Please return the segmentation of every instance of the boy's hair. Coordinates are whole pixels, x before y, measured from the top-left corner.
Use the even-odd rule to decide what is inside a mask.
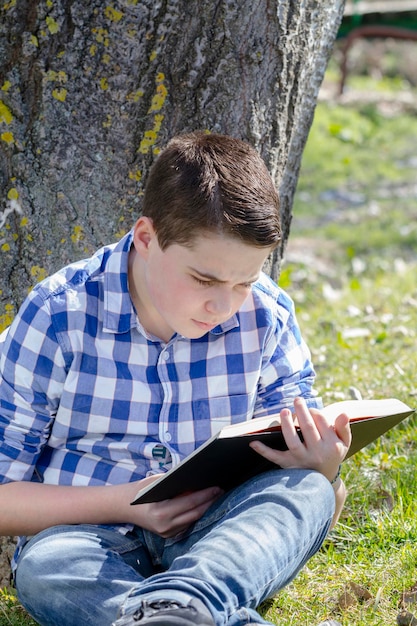
[[[151,218],[162,251],[172,244],[192,245],[196,237],[208,231],[213,233],[240,238],[243,243],[259,247],[276,247],[282,238],[279,213],[279,197],[265,163],[255,149],[244,141],[224,135],[195,132],[173,137],[151,168],[144,195],[143,214]]]

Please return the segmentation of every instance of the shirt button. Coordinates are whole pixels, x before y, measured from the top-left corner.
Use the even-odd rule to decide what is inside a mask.
[[[163,352],[162,355],[163,360],[166,361],[168,360],[170,355],[169,354],[168,352]]]
[[[167,440],[168,442],[171,441],[172,437],[170,433],[168,432],[166,432],[165,435],[166,442]]]

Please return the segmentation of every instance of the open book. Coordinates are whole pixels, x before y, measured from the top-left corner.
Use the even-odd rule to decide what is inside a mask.
[[[248,445],[250,441],[259,440],[277,450],[287,450],[280,426],[280,418],[278,414],[258,418],[224,427],[175,467],[171,469],[149,485],[138,492],[132,504],[160,501],[174,497],[179,494],[218,485],[226,491],[260,473],[276,466],[258,454]],[[333,422],[339,414],[345,413],[349,416],[352,435],[352,442],[346,458],[348,458],[409,416],[414,413],[413,409],[397,399],[390,398],[378,400],[352,400],[337,402],[326,406],[322,411],[329,421]]]

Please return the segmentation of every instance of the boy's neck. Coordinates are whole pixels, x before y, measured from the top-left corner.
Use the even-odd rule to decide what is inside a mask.
[[[140,257],[133,246],[129,252],[128,267],[128,285],[130,297],[142,326],[147,333],[156,337],[167,343],[174,334],[172,329],[166,324],[152,304],[148,296],[143,278],[143,272],[144,268],[143,263]]]

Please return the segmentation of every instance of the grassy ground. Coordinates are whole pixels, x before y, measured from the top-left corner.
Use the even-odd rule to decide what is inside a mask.
[[[416,348],[417,310],[417,188],[415,183],[417,116],[404,113],[386,116],[376,104],[357,105],[353,107],[320,102],[306,150],[294,209],[294,222],[280,281],[296,300],[300,324],[312,350],[318,376],[317,384],[325,403],[350,398],[353,388],[365,398],[395,397],[417,407],[417,353]],[[415,437],[417,418],[412,418],[345,463],[342,472],[350,493],[341,520],[320,552],[289,587],[276,598],[267,611],[268,619],[283,626],[297,625],[314,626],[322,619],[332,617],[346,626],[387,626],[396,624],[399,612],[407,625],[406,612],[417,614],[417,531],[416,482],[417,446]]]
[[[317,386],[326,403],[349,398],[352,386],[366,398],[395,396],[413,406],[417,406],[417,353],[416,349],[417,315],[417,209],[415,175],[417,164],[417,116],[403,113],[386,117],[375,104],[348,106],[321,102],[318,107],[306,150],[294,210],[294,223],[281,276],[281,283],[297,302],[299,320],[312,351],[318,375]],[[345,463],[342,474],[349,488],[349,496],[341,520],[320,551],[290,586],[264,608],[266,617],[281,626],[315,626],[322,618],[333,617],[346,626],[393,626],[402,606],[417,614],[416,603],[407,604],[417,586],[417,539],[416,474],[417,446],[415,439],[417,419],[412,418]],[[0,626],[28,626],[32,624],[9,591],[5,590],[0,595]],[[366,90],[381,89],[381,103],[387,88],[394,86],[366,83]]]

